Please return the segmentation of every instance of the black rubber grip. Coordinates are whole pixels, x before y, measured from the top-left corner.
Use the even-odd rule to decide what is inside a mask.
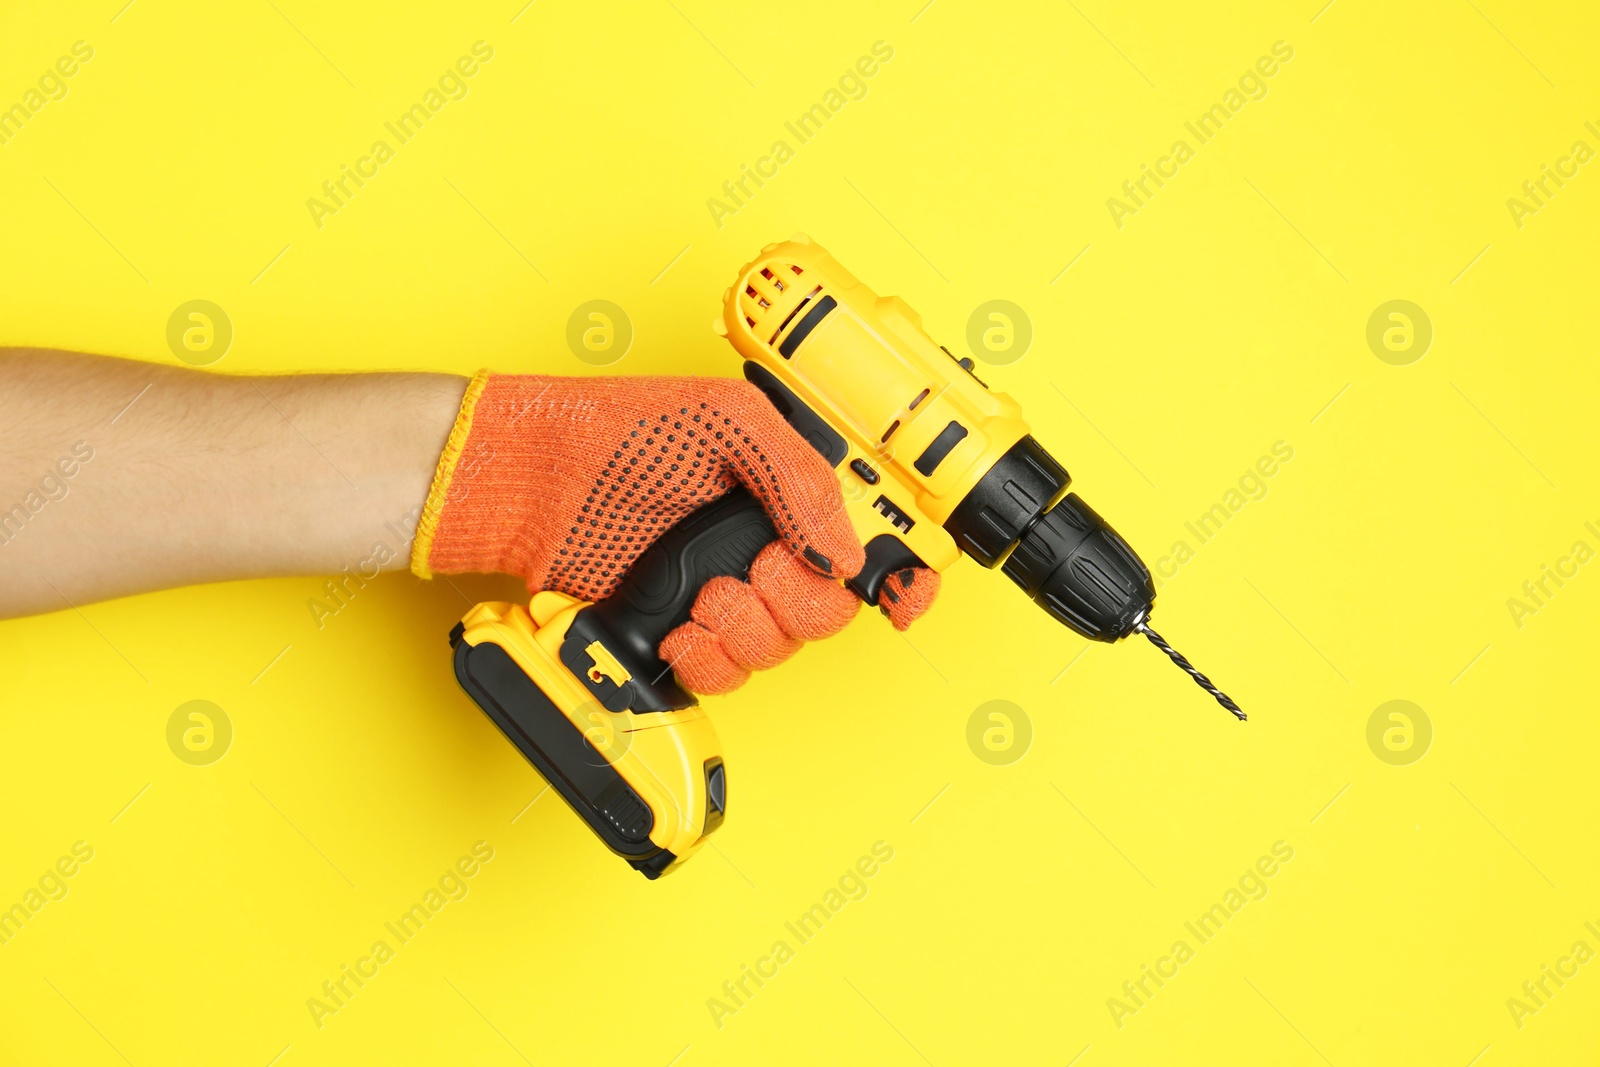
[[[567,665],[594,690],[605,706],[629,707],[636,712],[673,710],[694,705],[694,697],[677,685],[669,665],[658,656],[657,648],[669,632],[689,619],[693,603],[701,588],[713,577],[729,576],[745,581],[755,556],[778,535],[760,503],[744,488],[737,488],[679,521],[635,562],[614,594],[577,615],[563,647],[563,662],[572,648],[575,660]],[[586,673],[590,660],[581,651],[591,640],[600,640],[633,677],[622,687],[591,683]]]
[[[779,346],[779,352],[786,359],[790,358],[798,347],[809,335],[837,306],[837,300],[831,295],[825,295],[802,319]]]
[[[914,463],[915,468],[925,477],[930,477],[957,444],[968,436],[968,429],[958,422],[952,419],[928,446]]]
[[[832,466],[837,467],[848,455],[849,447],[845,439],[824,419],[809,407],[775,375],[754,361],[745,361],[743,368],[746,379],[761,389],[768,399],[789,424]]]

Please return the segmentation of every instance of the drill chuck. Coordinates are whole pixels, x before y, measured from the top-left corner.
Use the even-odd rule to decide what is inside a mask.
[[[944,526],[964,552],[988,568],[1003,565],[1002,571],[1053,617],[1087,638],[1112,643],[1130,634],[1153,605],[1155,591],[1148,570],[1119,535],[1075,494],[1062,495],[1071,480],[1066,470],[1032,436],[1024,436],[993,465],[954,510]]]
[[[1236,718],[1244,721],[1246,713],[1148,625],[1156,591],[1148,569],[1118,533],[1077,495],[1064,492],[1071,479],[1063,467],[1030,436],[1023,437],[999,459],[952,512],[944,526],[964,552],[989,568],[997,567],[1050,616],[1086,638],[1111,643],[1141,632]]]
[[[1123,539],[1076,494],[1068,494],[1036,520],[1025,532],[1001,570],[1051,616],[1088,639],[1111,643],[1129,635],[1149,613],[1156,595],[1150,573]]]

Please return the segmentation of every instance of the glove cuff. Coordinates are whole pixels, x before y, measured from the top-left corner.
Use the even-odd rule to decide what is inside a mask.
[[[429,493],[425,502],[413,542],[410,565],[411,571],[420,578],[431,580],[433,573],[428,562],[456,468],[471,432],[476,405],[489,380],[490,372],[485,368],[475,374],[466,390],[455,422],[439,459]]]

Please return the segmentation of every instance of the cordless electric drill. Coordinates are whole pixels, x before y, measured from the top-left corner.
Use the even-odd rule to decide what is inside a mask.
[[[744,374],[838,473],[847,513],[864,547],[866,566],[845,584],[868,605],[876,605],[886,577],[909,566],[947,569],[963,553],[1005,574],[1051,616],[1089,639],[1111,642],[1141,631],[1241,720],[1244,713],[1147,626],[1155,592],[1148,570],[1118,534],[1068,488],[1069,474],[1030,434],[1017,402],[977,379],[971,358],[958,358],[925,334],[918,315],[898,297],[878,297],[807,237],[765,247],[726,293],[716,328],[744,358]],[[451,632],[456,674],[462,686],[605,844],[652,880],[680,865],[722,824],[727,808],[727,773],[713,724],[656,653],[664,636],[687,620],[699,588],[716,575],[746,578],[753,558],[778,535],[755,497],[739,488],[679,521],[640,557],[613,596],[593,604],[553,591],[538,592],[528,605],[489,602],[475,606]]]

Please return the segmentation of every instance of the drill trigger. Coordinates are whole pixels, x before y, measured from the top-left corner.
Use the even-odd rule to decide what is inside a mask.
[[[892,534],[880,534],[868,542],[864,549],[866,560],[860,572],[844,584],[869,606],[878,606],[883,585],[889,575],[909,567],[927,567],[926,563],[901,540]]]

